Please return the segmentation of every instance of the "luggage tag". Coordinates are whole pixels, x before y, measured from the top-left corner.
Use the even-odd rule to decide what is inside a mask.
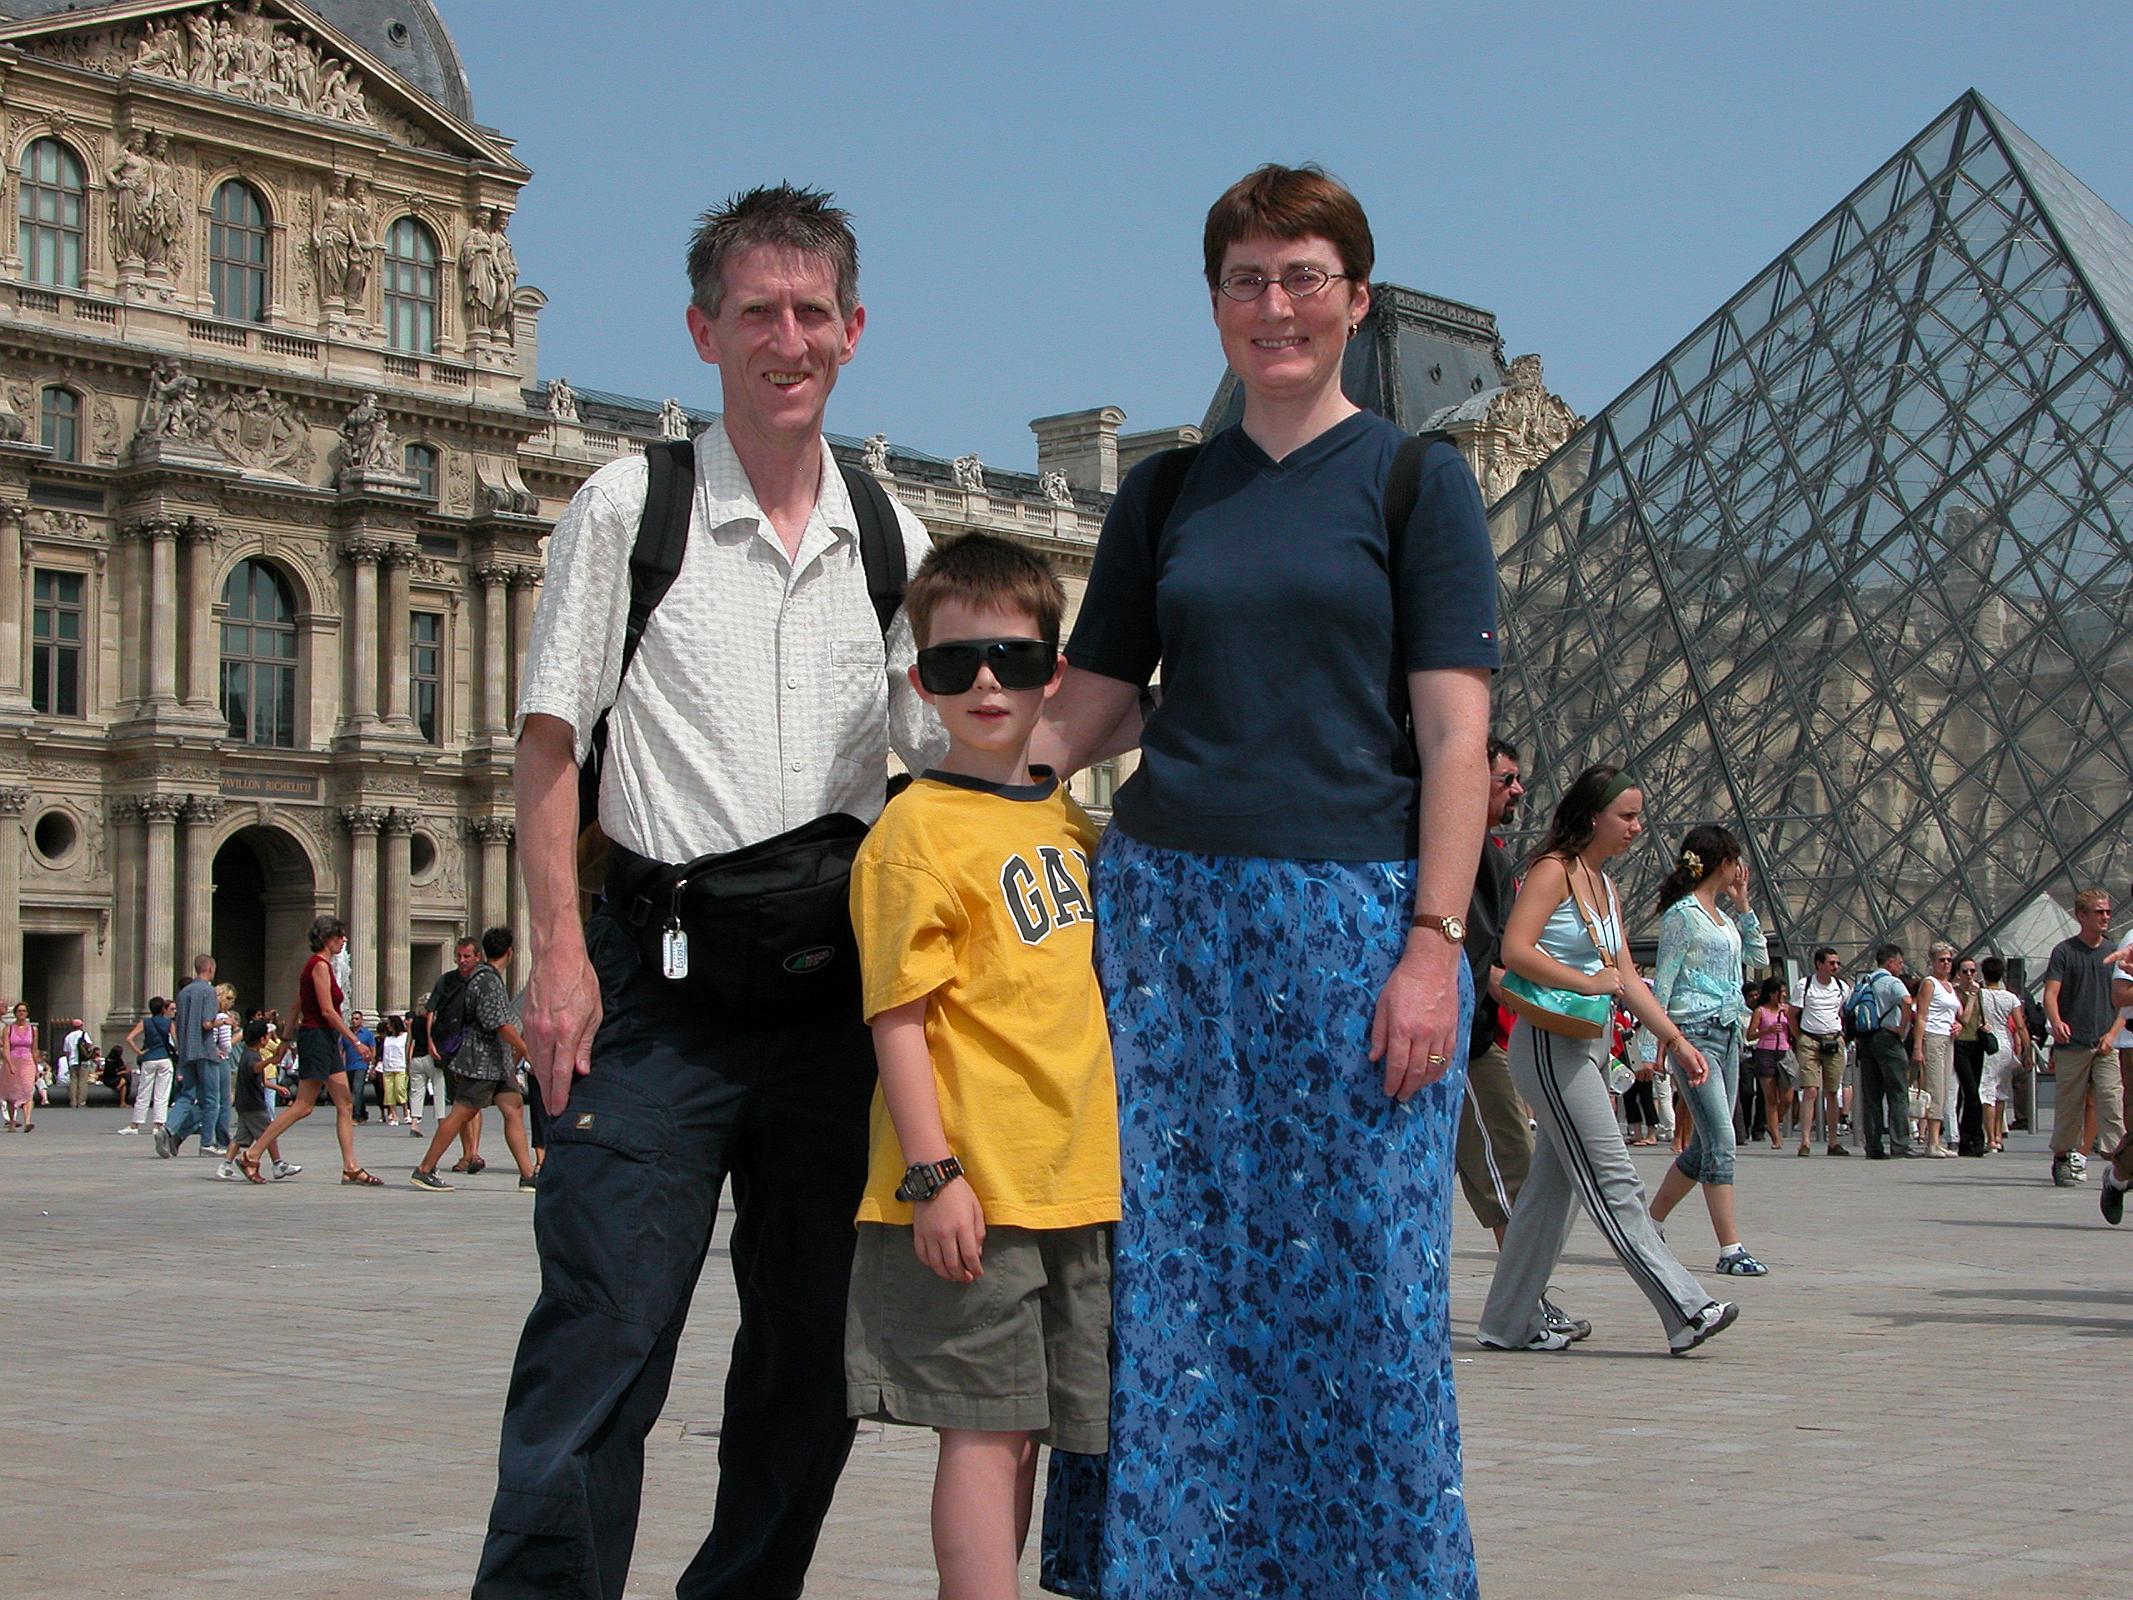
[[[678,880],[673,890],[669,916],[662,930],[662,975],[669,980],[686,979],[689,971],[689,939],[679,919],[679,909],[682,892],[687,880]]]

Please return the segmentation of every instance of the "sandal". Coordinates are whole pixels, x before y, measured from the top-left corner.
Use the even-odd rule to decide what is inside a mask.
[[[254,1184],[263,1184],[267,1181],[262,1174],[259,1156],[248,1147],[239,1150],[235,1158],[238,1166],[247,1181]]]
[[[340,1181],[342,1185],[382,1187],[384,1182],[366,1170],[360,1167],[355,1169],[344,1169]]]

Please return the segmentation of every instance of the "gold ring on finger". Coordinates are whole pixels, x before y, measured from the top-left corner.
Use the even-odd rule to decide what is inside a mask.
[[[1443,1064],[1448,1061],[1448,1057],[1440,1054],[1428,1054],[1426,1060],[1431,1064]]]

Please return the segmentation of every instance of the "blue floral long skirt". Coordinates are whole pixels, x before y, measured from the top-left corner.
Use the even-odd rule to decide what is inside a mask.
[[[1471,1600],[1479,1591],[1462,1489],[1462,1453],[1448,1340],[1449,1211],[1473,988],[1462,962],[1458,1053],[1448,1074],[1402,1106],[1387,1097],[1367,1050],[1375,999],[1401,952],[1412,907],[1414,864],[1315,862],[1203,856],[1145,846],[1111,829],[1098,863],[1099,965],[1113,1036],[1121,1112],[1124,1210],[1115,1238],[1110,1452],[1104,1457],[1052,1455],[1043,1538],[1043,1587],[1087,1600],[1174,1600],[1187,1594],[1271,1600]]]

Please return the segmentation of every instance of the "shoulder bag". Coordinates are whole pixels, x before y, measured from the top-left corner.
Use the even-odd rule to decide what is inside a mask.
[[[1507,1007],[1533,1027],[1558,1036],[1582,1039],[1598,1038],[1612,1021],[1614,997],[1610,995],[1587,995],[1568,988],[1540,984],[1516,972],[1507,970],[1501,984]],[[1566,890],[1594,946],[1605,958],[1605,965],[1613,965],[1616,953],[1609,951],[1595,919],[1579,899],[1566,869]]]

